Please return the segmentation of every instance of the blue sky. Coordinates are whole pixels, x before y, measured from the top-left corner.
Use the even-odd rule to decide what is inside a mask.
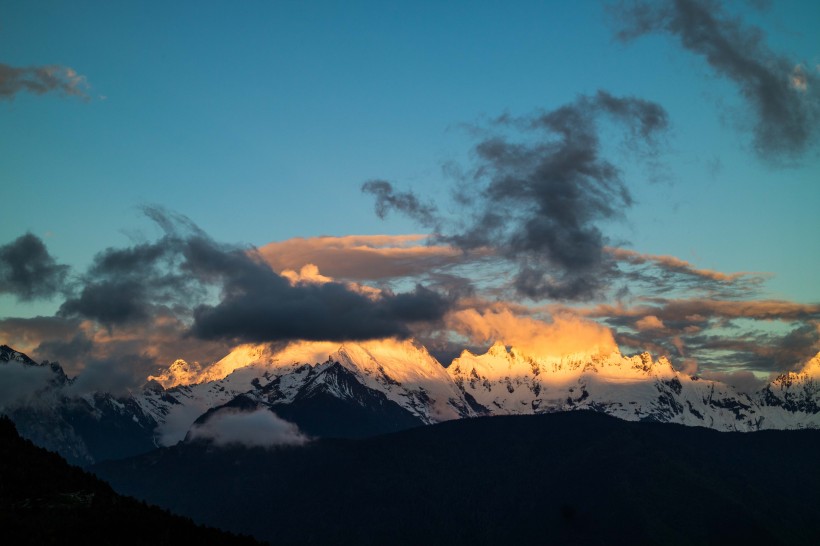
[[[53,258],[81,274],[101,249],[126,246],[161,233],[140,212],[143,205],[156,205],[189,218],[216,241],[260,246],[297,237],[423,233],[425,227],[394,210],[381,220],[374,212],[374,198],[359,189],[366,180],[380,179],[441,204],[454,180],[445,165],[475,165],[476,126],[484,127],[500,115],[523,116],[550,111],[600,89],[620,97],[639,97],[662,105],[671,125],[651,167],[630,160],[628,151],[604,137],[603,145],[635,200],[620,219],[599,222],[610,243],[648,255],[672,255],[704,270],[763,273],[769,277],[752,297],[806,304],[820,303],[820,214],[820,158],[815,138],[801,153],[774,161],[757,153],[752,143],[753,118],[738,86],[668,32],[652,32],[627,42],[614,39],[619,24],[604,2],[203,2],[145,3],[11,1],[0,4],[0,62],[13,67],[68,66],[84,78],[85,99],[55,91],[38,95],[22,90],[0,100],[0,158],[4,211],[0,218],[0,246],[28,232],[43,240]],[[818,80],[820,4],[808,1],[734,3],[724,8],[724,21],[738,20],[745,28],[760,27],[766,49],[803,67],[813,84]],[[10,293],[0,299],[5,318],[53,314],[62,303],[59,297],[22,301]],[[529,306],[564,303],[544,300],[522,302]]]

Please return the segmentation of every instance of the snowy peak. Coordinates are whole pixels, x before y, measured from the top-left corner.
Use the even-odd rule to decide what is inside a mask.
[[[466,350],[450,364],[448,371],[455,380],[469,376],[475,376],[484,380],[494,380],[518,378],[537,378],[542,382],[563,382],[574,379],[583,374],[595,374],[615,380],[652,380],[658,378],[672,378],[679,375],[665,356],[654,361],[648,352],[627,358],[616,351],[608,355],[596,354],[573,354],[560,357],[534,357],[526,354],[514,347],[508,350],[502,343],[495,343],[484,355],[476,355]]]
[[[771,407],[777,407],[791,414],[800,413],[812,417],[813,426],[820,426],[820,352],[806,362],[799,372],[788,372],[780,375],[762,390],[760,394],[761,403]]]
[[[794,384],[802,384],[810,382],[820,382],[820,352],[807,361],[798,372],[787,372],[778,376],[772,383],[772,384],[782,388],[786,388],[790,387]]]
[[[443,366],[423,347],[410,340],[385,339],[354,343],[346,343],[328,357],[330,362],[337,362],[353,372],[366,387],[380,392],[427,423],[437,422],[467,416],[471,414],[463,400],[462,394],[454,385]]]
[[[772,388],[781,390],[795,388],[811,388],[820,383],[820,353],[817,353],[804,364],[798,372],[787,372],[779,375],[768,385]]]

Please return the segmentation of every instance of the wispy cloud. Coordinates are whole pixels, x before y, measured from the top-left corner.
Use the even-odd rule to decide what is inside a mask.
[[[0,99],[12,100],[17,93],[24,91],[40,95],[51,92],[88,99],[87,93],[88,85],[85,77],[77,73],[74,69],[65,66],[53,65],[26,67],[14,67],[0,62]]]
[[[666,33],[676,37],[683,48],[703,57],[717,74],[733,82],[748,105],[753,117],[754,146],[762,158],[778,161],[785,158],[796,158],[815,145],[820,131],[820,88],[816,75],[802,69],[802,64],[775,53],[770,49],[761,30],[729,15],[720,3],[712,0],[677,0],[663,1],[627,0],[617,3],[611,10],[618,22],[617,38],[625,42],[650,33]]]
[[[698,268],[689,262],[671,255],[653,255],[622,248],[608,247],[604,250],[619,263],[619,270],[622,278],[626,279],[643,294],[666,294],[678,292],[698,292],[721,296],[726,298],[735,297],[747,298],[755,296],[769,276],[762,273],[741,272],[727,273],[709,269]]]

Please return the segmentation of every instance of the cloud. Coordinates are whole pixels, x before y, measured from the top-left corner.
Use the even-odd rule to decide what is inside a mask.
[[[653,315],[649,315],[645,317],[637,320],[635,324],[638,330],[663,329],[664,325],[662,321],[657,317]]]
[[[407,322],[439,320],[450,305],[442,296],[419,285],[413,292],[384,295],[376,301],[336,283],[298,285],[280,284],[272,278],[269,272],[256,279],[247,279],[217,305],[203,304],[194,310],[193,335],[203,339],[223,339],[241,342],[261,342],[292,339],[321,340],[360,340],[395,336],[406,337],[410,334]]]
[[[42,298],[50,298],[64,290],[69,268],[65,265],[58,264],[50,254],[41,239],[31,233],[27,233],[12,242],[0,247],[0,293],[7,293],[13,295],[20,301],[29,301]]]
[[[729,385],[741,392],[749,394],[755,393],[764,387],[768,381],[766,378],[760,378],[750,371],[744,370],[739,370],[730,372],[708,371],[703,372],[697,375],[705,379],[716,381]]]
[[[433,203],[423,203],[413,192],[399,192],[394,190],[390,182],[383,180],[372,180],[365,182],[362,186],[362,191],[372,194],[375,198],[375,209],[378,217],[384,219],[389,210],[393,209],[401,211],[417,220],[422,226],[429,227],[436,225],[438,211]]]
[[[0,339],[4,340],[4,343],[20,351],[33,356],[36,347],[45,339],[55,340],[53,339],[67,340],[76,334],[81,321],[77,319],[65,319],[61,317],[47,316],[39,316],[28,318],[22,318],[12,317],[0,319]]]
[[[717,74],[733,82],[749,107],[754,119],[754,146],[761,157],[772,160],[799,156],[816,144],[820,123],[820,91],[816,75],[795,69],[795,62],[770,50],[760,29],[746,25],[726,13],[720,3],[710,0],[677,0],[666,2],[652,2],[644,0],[634,0],[618,3],[612,10],[619,22],[618,39],[628,41],[649,33],[667,33],[678,38],[683,48],[703,57]]]
[[[820,351],[820,304],[804,304],[778,300],[724,300],[708,298],[699,298],[676,300],[656,298],[638,306],[602,305],[587,309],[572,309],[577,313],[602,320],[615,330],[615,338],[620,345],[641,350],[648,350],[656,354],[682,357],[697,363],[701,370],[720,371],[733,371],[740,368],[762,372],[788,370]],[[656,319],[663,328],[651,328]],[[553,312],[561,312],[561,307],[553,307]]]
[[[711,358],[711,368],[718,371],[730,370],[738,367],[763,372],[780,372],[800,369],[805,361],[820,352],[820,319],[796,325],[784,333],[765,330],[739,329],[733,334],[693,336],[688,342],[693,349],[705,354],[727,352],[731,353],[722,359]]]
[[[421,205],[422,201],[411,192],[398,191],[388,182],[381,180],[366,182],[361,190],[374,196],[377,214],[383,217],[388,210],[396,210],[435,230],[430,243],[454,246],[467,253],[489,248],[518,266],[512,283],[519,294],[534,299],[549,298],[581,300],[600,295],[613,272],[612,261],[604,251],[607,240],[599,226],[601,221],[619,218],[632,203],[630,192],[621,178],[619,169],[602,155],[599,131],[603,120],[614,122],[624,130],[624,143],[629,150],[645,157],[651,157],[657,150],[660,135],[668,128],[667,113],[657,104],[633,97],[619,98],[600,90],[596,95],[579,97],[576,101],[551,111],[520,118],[501,116],[489,129],[490,134],[475,146],[476,167],[453,186],[453,216],[446,216],[431,205]],[[511,129],[519,139],[515,141],[501,133]]]
[[[695,267],[690,263],[673,256],[665,255],[655,255],[639,253],[635,251],[621,248],[608,247],[606,250],[614,257],[619,260],[634,264],[642,264],[651,263],[664,269],[675,272],[714,281],[731,282],[755,274],[743,272],[729,274],[707,269],[700,269]]]
[[[321,274],[318,268],[315,264],[310,263],[305,265],[298,271],[286,269],[280,272],[281,276],[289,280],[292,286],[303,284],[324,284],[334,282],[333,278]],[[354,292],[364,295],[372,300],[376,301],[384,295],[384,291],[378,288],[367,285],[351,282],[343,282],[345,287]]]
[[[759,320],[777,320],[794,321],[820,318],[820,304],[806,304],[780,300],[748,300],[744,301],[730,300],[694,299],[667,300],[658,298],[651,300],[648,304],[629,307],[606,305],[599,305],[585,312],[586,316],[603,317],[642,317],[651,313],[667,323],[684,321],[688,323],[694,321],[717,317],[734,319],[743,318]]]
[[[0,410],[5,410],[21,405],[27,405],[36,404],[41,391],[47,388],[54,377],[54,373],[49,366],[38,366],[26,365],[16,362],[0,362]]]
[[[320,274],[319,269],[315,264],[310,263],[303,266],[298,272],[293,270],[284,270],[280,272],[281,275],[289,280],[292,285],[303,283],[323,284],[334,281],[332,278]]]
[[[793,88],[799,91],[804,92],[808,91],[808,76],[804,69],[803,65],[797,64],[794,68],[792,72],[791,79],[791,84]]]
[[[166,310],[145,322],[112,328],[104,327],[94,321],[75,318],[41,317],[34,319],[5,319],[0,322],[0,339],[7,339],[9,344],[40,360],[58,360],[69,376],[83,375],[82,387],[90,391],[101,390],[105,384],[119,385],[126,376],[131,378],[131,386],[140,387],[148,375],[155,374],[178,358],[183,358],[195,363],[209,364],[218,360],[230,351],[231,345],[218,340],[212,341],[198,339],[189,335],[190,320],[183,316],[177,317]]]
[[[232,408],[225,408],[218,411],[203,423],[194,425],[189,431],[189,438],[193,440],[208,440],[219,446],[241,445],[247,447],[272,447],[286,445],[302,445],[310,439],[302,433],[296,425],[280,418],[270,410],[260,409],[248,412]]]
[[[618,349],[610,330],[600,324],[568,314],[554,316],[551,322],[546,322],[527,316],[519,316],[503,305],[498,305],[494,308],[481,311],[474,309],[464,309],[447,314],[446,320],[448,327],[466,337],[473,343],[490,343],[499,341],[517,348],[525,353],[534,357],[561,356],[576,353],[597,353],[608,354]]]
[[[88,87],[85,77],[79,74],[70,67],[55,65],[50,65],[34,67],[14,67],[0,62],[0,99],[12,100],[18,92],[25,91],[39,95],[49,92],[55,92],[67,95],[88,98],[85,91]]]
[[[629,289],[648,295],[654,294],[668,296],[672,294],[691,294],[695,292],[706,293],[713,297],[735,298],[742,297],[746,298],[756,296],[768,276],[764,274],[747,272],[725,273],[713,270],[697,268],[692,264],[675,256],[646,254],[623,248],[607,247],[606,252],[617,262],[620,275],[624,280],[629,281]]]
[[[336,279],[359,281],[376,281],[423,275],[433,271],[452,267],[463,263],[467,257],[460,250],[450,246],[424,244],[427,235],[359,235],[336,237],[295,238],[280,242],[273,242],[259,248],[259,254],[277,272],[300,269],[307,264],[313,264],[325,274]]]

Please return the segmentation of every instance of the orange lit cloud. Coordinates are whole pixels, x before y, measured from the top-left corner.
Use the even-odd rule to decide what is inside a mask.
[[[356,280],[377,280],[424,274],[434,269],[463,263],[466,258],[460,250],[444,245],[424,245],[425,235],[412,234],[408,235],[372,235],[332,237],[296,238],[270,243],[259,248],[260,255],[277,272],[289,270],[297,271],[307,264],[313,264],[326,275],[334,278]]]
[[[653,315],[650,315],[638,320],[635,324],[638,330],[662,329],[665,327],[662,321],[657,317]]]
[[[336,280],[320,273],[318,267],[314,264],[305,264],[298,272],[293,270],[284,270],[279,274],[288,279],[291,285],[306,284],[325,284]],[[379,298],[383,291],[377,288],[358,283],[350,282],[342,283],[348,289],[373,299]]]
[[[290,269],[283,270],[280,274],[287,279],[294,285],[300,283],[325,284],[334,280],[330,277],[325,276],[319,273],[318,267],[314,264],[308,263],[301,268],[298,272]]]
[[[473,343],[488,343],[499,341],[517,348],[530,355],[539,357],[558,356],[576,353],[610,353],[618,349],[610,330],[600,324],[568,314],[556,315],[550,323],[525,316],[515,315],[508,307],[502,307],[480,311],[473,309],[464,309],[448,314],[445,319],[448,327],[470,339]]]

